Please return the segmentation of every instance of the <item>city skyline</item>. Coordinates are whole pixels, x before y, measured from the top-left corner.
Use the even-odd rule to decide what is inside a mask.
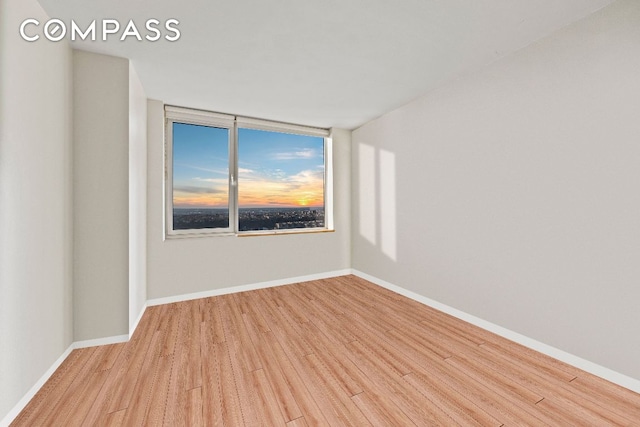
[[[272,230],[285,229],[313,228],[324,227],[325,223],[324,207],[296,207],[292,208],[278,207],[270,207],[268,208],[239,208],[237,217],[238,231]],[[229,210],[220,208],[174,208],[173,213],[173,230],[215,229],[226,229],[233,226],[230,222]]]

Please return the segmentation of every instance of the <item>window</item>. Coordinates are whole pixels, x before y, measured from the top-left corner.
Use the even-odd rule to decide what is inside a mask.
[[[178,236],[222,234],[268,234],[288,232],[331,230],[330,165],[330,139],[327,130],[166,106],[166,118],[166,196],[165,224],[167,236]]]

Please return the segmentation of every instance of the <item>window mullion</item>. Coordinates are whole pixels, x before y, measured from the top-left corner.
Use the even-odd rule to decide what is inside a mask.
[[[231,231],[238,234],[239,226],[238,189],[238,162],[237,149],[238,145],[237,130],[237,124],[234,123],[234,125],[230,130],[229,164],[229,203],[230,223]]]

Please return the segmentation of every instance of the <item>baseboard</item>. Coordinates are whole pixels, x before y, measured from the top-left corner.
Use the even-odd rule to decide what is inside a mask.
[[[129,334],[124,334],[126,335],[121,335],[101,338],[81,341],[74,342],[72,345],[73,349],[77,349],[96,346],[106,345],[125,342],[129,341]]]
[[[412,299],[484,329],[529,348],[573,366],[640,394],[640,381],[564,351],[538,341],[523,335],[451,307],[395,285],[378,278],[354,269],[351,273],[375,284]]]
[[[0,427],[5,427],[9,426],[31,400],[40,389],[48,380],[74,349],[74,343],[72,343],[64,352],[42,376],[10,411],[5,416],[0,422]]]
[[[147,307],[184,301],[242,292],[272,287],[286,285],[308,281],[317,280],[352,274],[352,269],[344,269],[323,273],[301,276],[296,277],[236,286],[206,291],[147,300]]]

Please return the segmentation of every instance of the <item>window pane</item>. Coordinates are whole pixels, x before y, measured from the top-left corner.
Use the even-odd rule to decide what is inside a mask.
[[[220,228],[229,228],[229,129],[173,122],[173,230]]]
[[[324,138],[241,128],[238,132],[238,167],[239,231],[292,229],[324,227]]]

